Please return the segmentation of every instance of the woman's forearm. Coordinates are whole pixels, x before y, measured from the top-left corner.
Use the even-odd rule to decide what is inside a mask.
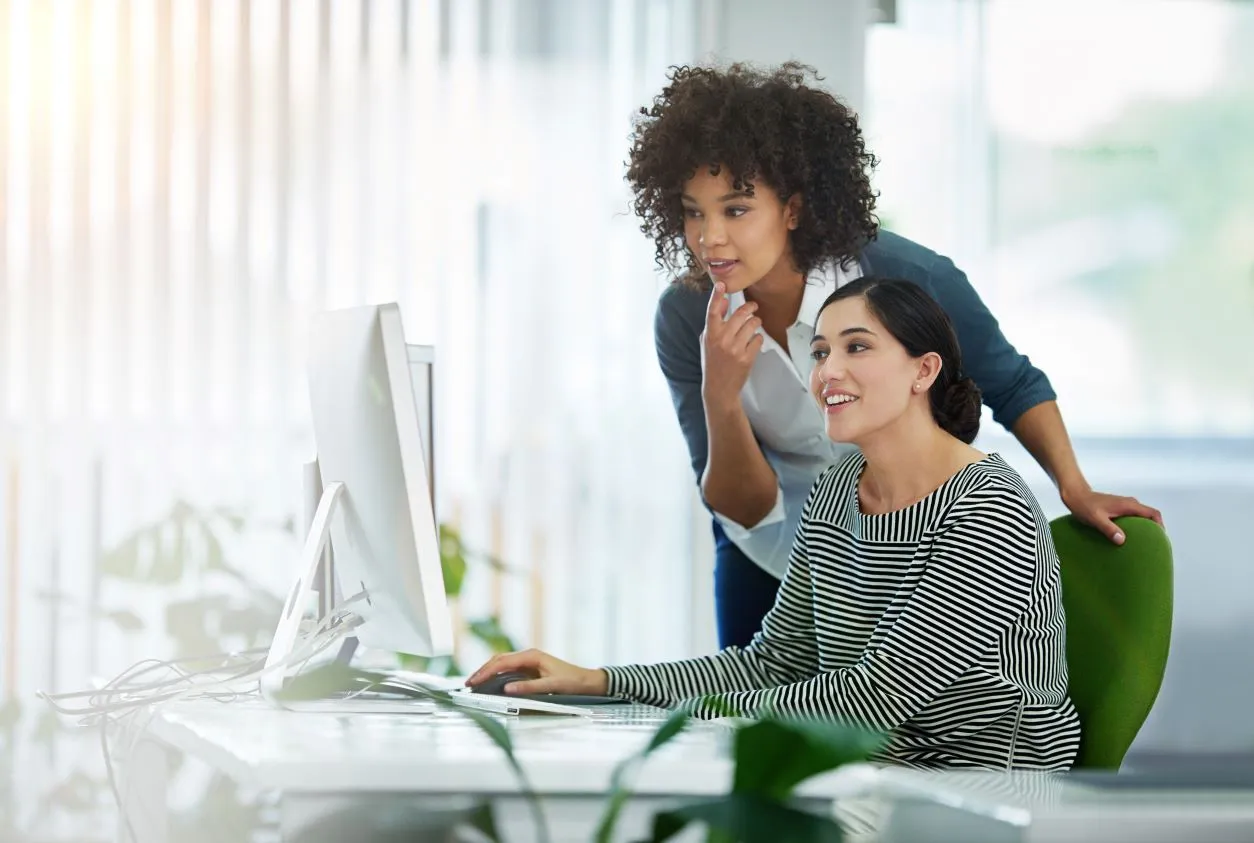
[[[1080,468],[1056,401],[1045,401],[1024,412],[1013,425],[1012,432],[1048,474],[1064,497],[1087,489],[1088,484]]]
[[[757,442],[747,417],[738,401],[725,407],[706,402],[705,411],[708,434],[708,457],[701,483],[702,494],[708,506],[716,512],[747,528],[751,528],[764,518],[774,506],[778,496],[778,480]]]

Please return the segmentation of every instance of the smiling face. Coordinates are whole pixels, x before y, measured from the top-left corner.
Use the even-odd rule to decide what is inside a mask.
[[[686,244],[714,283],[723,282],[728,293],[742,291],[774,272],[793,272],[793,264],[790,247],[790,232],[796,228],[799,199],[784,202],[770,187],[760,182],[752,182],[752,193],[737,190],[726,167],[721,168],[718,175],[711,175],[708,167],[703,167],[683,186],[684,232]]]
[[[933,351],[915,359],[869,310],[863,297],[856,295],[831,303],[820,313],[811,347],[811,357],[816,361],[810,377],[810,391],[825,414],[827,435],[834,441],[862,444],[877,433],[916,416],[932,424],[928,390],[940,372],[941,358]]]

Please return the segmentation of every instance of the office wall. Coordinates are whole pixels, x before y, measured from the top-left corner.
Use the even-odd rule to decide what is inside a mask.
[[[825,78],[825,86],[859,113],[864,106],[865,31],[872,12],[870,0],[782,0],[766,3],[753,0],[708,0],[713,18],[706,32],[706,38],[712,37],[713,52],[721,58],[772,65],[793,59],[814,66]]]

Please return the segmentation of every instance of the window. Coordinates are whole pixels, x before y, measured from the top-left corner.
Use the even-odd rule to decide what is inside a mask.
[[[882,163],[878,180],[885,226],[953,257],[964,267],[1014,342],[1051,376],[1073,433],[1083,436],[1240,436],[1254,431],[1254,374],[1245,363],[1244,345],[1254,326],[1254,113],[1254,53],[1240,47],[1254,41],[1254,4],[1231,0],[1091,0],[1082,4],[919,0],[900,4],[896,23],[872,26],[868,41],[868,136]]]

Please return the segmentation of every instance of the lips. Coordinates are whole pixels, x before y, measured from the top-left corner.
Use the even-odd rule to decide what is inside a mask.
[[[718,277],[722,277],[730,273],[737,267],[739,262],[735,260],[721,260],[707,259],[706,265],[710,274]]]

